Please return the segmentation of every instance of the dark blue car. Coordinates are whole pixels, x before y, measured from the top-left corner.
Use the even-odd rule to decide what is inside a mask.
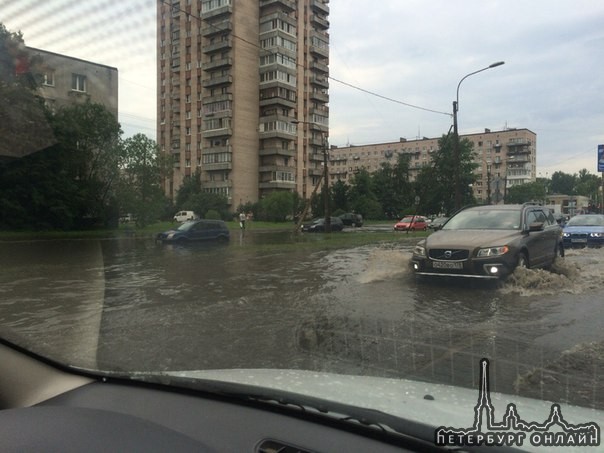
[[[188,221],[184,223],[176,229],[172,229],[158,234],[156,240],[163,242],[182,243],[197,241],[208,241],[227,242],[230,238],[230,233],[224,221],[220,220],[213,220],[204,219]]]
[[[571,218],[564,227],[563,232],[563,243],[565,248],[592,247],[601,247],[604,243],[604,215],[594,214],[588,214],[584,215],[578,215]]]

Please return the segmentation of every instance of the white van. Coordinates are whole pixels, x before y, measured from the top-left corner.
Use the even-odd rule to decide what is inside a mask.
[[[197,218],[197,217],[193,211],[178,211],[174,216],[174,220],[178,222],[184,222],[188,220],[193,220]]]

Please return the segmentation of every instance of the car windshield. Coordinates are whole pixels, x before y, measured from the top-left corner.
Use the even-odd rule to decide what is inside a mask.
[[[176,229],[179,231],[187,231],[191,229],[196,223],[197,222],[186,221],[188,222],[185,222]]]
[[[570,227],[583,226],[604,226],[604,216],[592,215],[580,215],[572,218],[568,221],[566,225]]]
[[[603,249],[552,224],[539,231],[524,229],[519,205],[531,202],[566,216],[604,212],[602,175],[594,169],[597,147],[604,142],[604,2],[585,0],[571,2],[466,0],[463,4],[449,1],[269,0],[0,0],[0,336],[3,342],[68,371],[102,379],[110,376],[198,390],[211,381],[261,388],[263,401],[279,401],[282,406],[307,407],[301,399],[279,399],[278,391],[317,398],[342,417],[340,403],[442,427],[472,423],[483,358],[489,360],[498,417],[512,403],[543,422],[552,404],[604,411]],[[473,254],[481,259],[479,271],[498,272],[494,257],[520,269],[498,284],[477,278],[456,281]],[[519,256],[511,237],[538,243],[539,233],[554,235],[553,244]],[[443,273],[443,279],[421,278],[413,272],[412,257],[422,254],[428,274]],[[576,216],[567,225],[603,225],[601,216]],[[3,360],[0,354],[0,414],[3,408]],[[464,239],[464,251],[449,239],[456,235]],[[555,253],[550,266],[536,266]],[[591,421],[577,411],[576,423]],[[363,426],[383,427],[361,417]]]
[[[496,209],[486,210],[481,209],[477,210],[469,210],[463,211],[454,216],[444,225],[443,230],[476,229],[516,230],[520,228],[521,222],[521,212],[518,210]]]

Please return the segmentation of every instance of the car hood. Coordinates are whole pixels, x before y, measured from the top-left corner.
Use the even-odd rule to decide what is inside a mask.
[[[520,235],[519,230],[487,230],[478,229],[474,230],[440,230],[432,234],[426,239],[426,243],[429,248],[469,248],[495,246],[508,244]]]
[[[566,226],[563,230],[564,233],[579,233],[577,232],[585,233],[589,233],[604,232],[604,226]]]
[[[479,390],[403,379],[347,375],[302,370],[282,369],[234,369],[230,370],[200,370],[167,372],[162,375],[249,385],[310,396],[327,401],[375,410],[434,427],[451,426],[455,428],[469,428],[473,426]],[[490,392],[490,399],[494,408],[497,421],[502,421],[508,405],[514,403],[522,420],[543,423],[548,417],[552,409],[552,402],[545,401],[494,392]],[[561,412],[565,420],[575,424],[580,423],[594,422],[604,427],[604,411],[569,405],[561,405]],[[543,447],[533,447],[527,442],[522,446],[529,451],[543,451]]]

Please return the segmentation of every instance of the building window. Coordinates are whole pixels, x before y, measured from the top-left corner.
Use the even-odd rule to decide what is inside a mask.
[[[82,92],[86,92],[87,85],[86,82],[86,76],[78,74],[72,74],[72,90]]]
[[[42,81],[43,85],[48,86],[55,86],[55,76],[54,71],[48,71],[45,72],[42,76]]]

